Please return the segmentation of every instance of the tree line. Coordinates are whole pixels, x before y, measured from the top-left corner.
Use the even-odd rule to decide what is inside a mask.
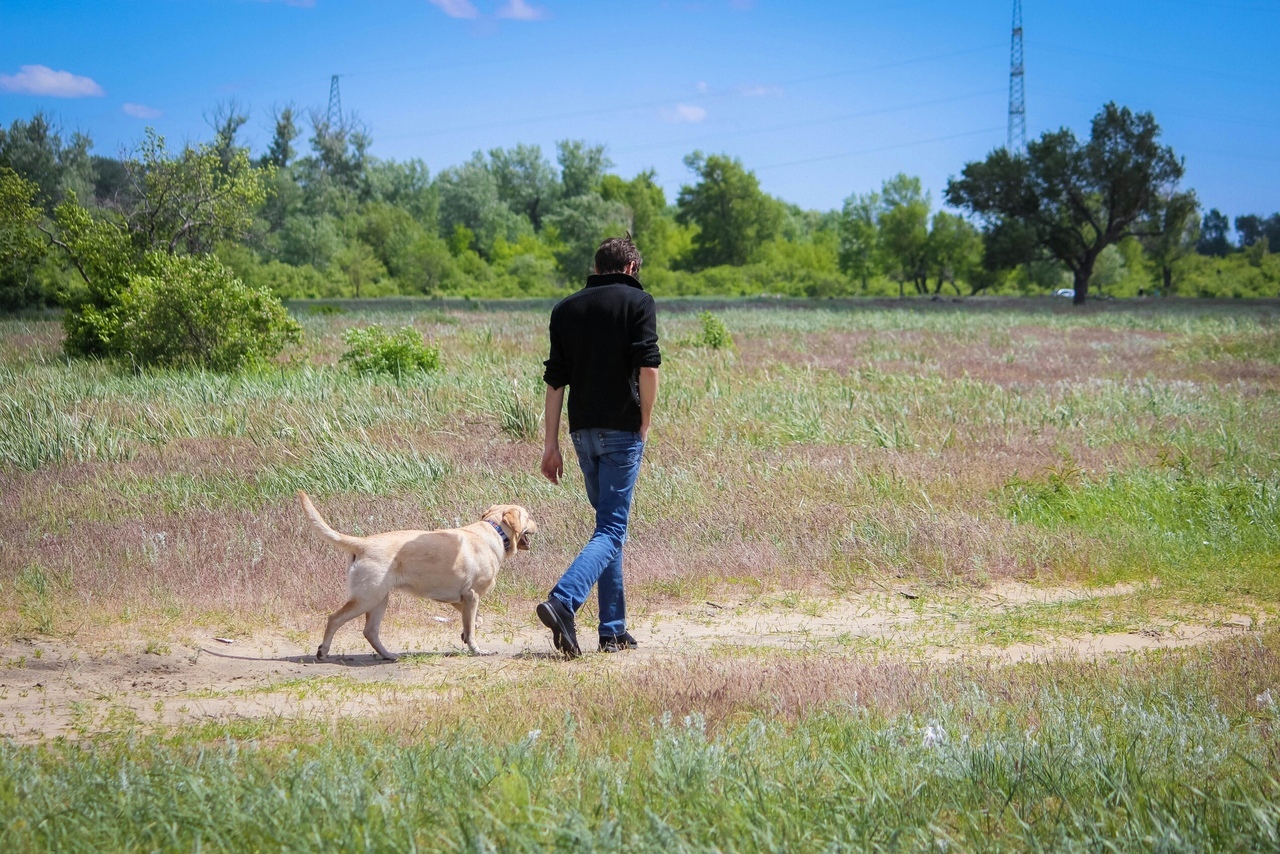
[[[645,256],[642,279],[656,295],[786,295],[790,296],[1032,294],[1070,288],[1079,302],[1092,295],[1280,296],[1280,214],[1237,216],[1233,246],[1229,218],[1215,209],[1202,215],[1194,193],[1180,187],[1184,163],[1160,139],[1154,117],[1108,104],[1095,117],[1087,140],[1066,129],[1044,134],[1019,153],[997,148],[984,160],[966,164],[942,196],[955,213],[937,208],[919,179],[902,173],[847,198],[839,210],[807,210],[764,193],[754,173],[733,156],[695,151],[684,158],[690,180],[669,200],[652,169],[628,178],[617,174],[604,146],[562,139],[551,154],[534,144],[492,149],[432,174],[422,160],[377,159],[369,132],[356,118],[285,107],[272,112],[269,145],[256,156],[241,139],[249,115],[232,102],[210,113],[210,139],[173,150],[151,131],[124,157],[97,156],[85,134],[64,135],[44,113],[0,129],[0,308],[62,304],[92,319],[80,334],[85,352],[94,352],[94,314],[127,289],[128,275],[161,269],[163,256],[210,258],[246,287],[282,298],[394,295],[554,296],[579,287],[599,240],[629,230]]]

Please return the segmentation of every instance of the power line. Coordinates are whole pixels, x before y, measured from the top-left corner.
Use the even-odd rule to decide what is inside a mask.
[[[1216,71],[1209,69],[1186,66],[1154,60],[1116,55],[1047,43],[1036,42],[1039,48],[1069,53],[1116,62],[1125,65],[1140,64],[1205,77],[1211,77],[1249,83],[1259,87],[1278,85],[1276,80],[1260,77]]]
[[[755,168],[756,171],[820,162],[873,153],[896,150],[944,141],[995,133],[1003,128],[997,127],[978,130],[885,146],[850,151],[799,160],[770,164]]]
[[[576,111],[520,120],[492,122],[430,131],[384,136],[388,140],[396,140],[429,137],[483,130],[501,129],[568,119],[612,115],[669,106],[674,98],[669,97],[661,100],[643,102],[620,107]],[[776,85],[787,86],[844,76],[865,74],[991,50],[991,45],[984,46],[854,69],[848,69],[794,78],[782,81]],[[734,87],[705,93],[698,93],[697,98],[716,98],[736,94],[740,91]]]
[[[994,89],[957,96],[851,113],[820,119],[741,130],[716,134],[716,140],[722,139],[791,130],[837,123],[854,119],[887,114],[960,101],[1002,93],[1004,89]],[[686,138],[681,141],[657,143],[618,149],[614,153],[625,154],[643,151],[686,146],[708,138],[704,135],[697,138]]]

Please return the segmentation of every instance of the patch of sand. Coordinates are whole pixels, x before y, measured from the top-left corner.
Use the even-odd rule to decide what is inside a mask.
[[[395,664],[375,659],[354,622],[338,634],[331,662],[317,663],[313,656],[322,621],[321,615],[295,630],[265,631],[225,643],[204,630],[172,633],[185,639],[161,645],[129,639],[92,648],[84,642],[49,640],[0,642],[0,736],[26,742],[60,736],[72,738],[130,727],[267,717],[322,717],[376,715],[405,702],[449,698],[463,678],[511,679],[536,678],[539,668],[562,666],[546,631],[531,615],[482,615],[478,641],[491,655],[470,657],[459,642],[457,619],[431,616],[408,627],[394,615],[384,624],[383,641],[394,651],[411,651]],[[1117,633],[1056,634],[1051,623],[1030,642],[992,644],[971,630],[973,623],[1019,609],[1131,596],[1141,589],[1130,584],[1106,588],[1045,587],[1006,583],[970,594],[939,593],[909,588],[833,599],[696,602],[677,610],[641,614],[632,631],[641,644],[638,650],[606,657],[594,652],[594,630],[583,618],[584,651],[599,667],[644,668],[694,654],[752,655],[787,650],[876,661],[922,662],[980,658],[1009,662],[1066,657],[1094,657],[1204,644],[1259,627],[1264,620],[1236,614],[1203,613]]]

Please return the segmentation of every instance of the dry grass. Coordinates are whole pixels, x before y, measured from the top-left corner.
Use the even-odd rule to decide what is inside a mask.
[[[665,362],[660,412],[637,496],[626,570],[633,588],[657,606],[692,589],[843,591],[902,577],[948,585],[983,584],[1002,579],[1124,578],[1127,547],[1088,524],[1028,524],[1011,515],[1009,483],[1040,483],[1070,469],[1080,490],[1115,475],[1179,464],[1228,483],[1280,478],[1280,369],[1270,356],[1277,311],[1269,306],[1072,311],[958,306],[824,310],[726,309],[737,352],[712,352],[670,344],[691,338],[697,317],[680,304],[661,315]],[[293,490],[308,488],[337,527],[355,532],[466,523],[493,501],[517,501],[530,507],[544,532],[535,552],[510,565],[496,593],[498,607],[522,606],[543,594],[589,531],[579,484],[553,489],[536,475],[538,447],[525,428],[539,410],[545,312],[539,309],[489,312],[435,310],[393,318],[411,323],[441,348],[445,366],[440,375],[405,382],[353,379],[336,368],[344,328],[386,318],[362,313],[304,318],[308,339],[287,368],[238,378],[161,374],[134,376],[59,359],[55,320],[0,321],[0,419],[9,434],[0,444],[0,584],[7,595],[0,617],[4,633],[72,632],[115,620],[234,614],[269,622],[331,606],[341,561],[312,537],[294,503]]]

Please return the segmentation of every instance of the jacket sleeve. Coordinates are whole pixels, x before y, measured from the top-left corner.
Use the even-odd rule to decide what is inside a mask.
[[[559,389],[569,384],[570,376],[570,368],[568,356],[558,326],[555,312],[553,311],[549,326],[550,351],[548,359],[544,363],[545,368],[543,378],[546,384],[552,388]]]
[[[656,328],[656,307],[652,296],[646,293],[632,314],[630,325],[630,360],[632,369],[647,367],[658,368],[661,364],[661,359]]]

